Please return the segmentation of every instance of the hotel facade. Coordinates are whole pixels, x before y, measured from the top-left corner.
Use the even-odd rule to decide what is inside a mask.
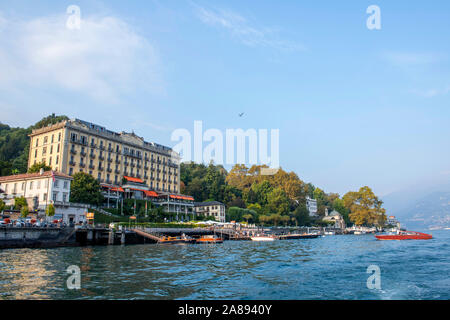
[[[170,148],[151,142],[146,142],[143,138],[131,133],[122,132],[118,133],[110,131],[103,127],[81,120],[75,119],[61,122],[57,124],[31,131],[28,168],[37,163],[44,162],[55,171],[70,175],[80,172],[89,173],[101,183],[116,185],[121,185],[124,177],[130,177],[140,179],[151,189],[157,191],[178,193],[180,189],[179,155]]]
[[[106,200],[105,207],[120,207],[122,199],[129,199],[150,200],[157,205],[164,207],[166,211],[188,214],[192,213],[193,197],[179,195],[180,189],[180,156],[170,148],[162,145],[147,141],[133,133],[122,132],[118,133],[108,130],[104,127],[78,119],[72,119],[32,131],[30,135],[30,146],[28,168],[34,164],[43,162],[55,171],[72,176],[80,171],[91,175],[99,181],[102,188],[102,192]]]

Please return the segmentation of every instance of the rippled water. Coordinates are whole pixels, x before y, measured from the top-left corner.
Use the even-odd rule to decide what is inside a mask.
[[[330,236],[315,239],[280,241],[262,243],[228,241],[219,245],[149,245],[43,249],[17,249],[0,251],[0,299],[450,299],[450,230],[433,232],[434,239],[427,241],[376,241],[373,235],[351,236]],[[81,290],[70,290],[65,287],[68,275],[65,270],[71,265],[78,265],[81,270]],[[366,272],[368,265],[378,265],[381,270],[381,290],[368,290],[366,283],[369,276]]]

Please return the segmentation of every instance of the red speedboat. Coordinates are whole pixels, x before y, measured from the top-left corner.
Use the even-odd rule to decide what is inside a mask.
[[[427,240],[432,239],[432,235],[419,232],[411,231],[401,231],[397,234],[391,235],[375,235],[375,237],[379,240]]]

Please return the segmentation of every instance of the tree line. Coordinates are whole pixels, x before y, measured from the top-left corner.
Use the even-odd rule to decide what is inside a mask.
[[[181,163],[181,192],[192,196],[198,201],[220,201],[227,206],[227,221],[242,221],[270,225],[299,225],[303,226],[318,225],[326,225],[327,223],[323,221],[326,211],[331,212],[335,210],[341,214],[347,224],[352,224],[370,226],[383,226],[386,220],[385,209],[382,208],[382,202],[369,187],[365,186],[356,191],[347,192],[343,197],[336,193],[327,193],[312,184],[302,181],[295,172],[287,172],[280,168],[274,175],[262,175],[262,169],[268,167],[263,165],[254,165],[249,168],[241,164],[237,164],[228,172],[223,166],[211,164],[210,165],[191,163]],[[318,208],[317,217],[310,217],[306,204],[307,197],[317,200]]]

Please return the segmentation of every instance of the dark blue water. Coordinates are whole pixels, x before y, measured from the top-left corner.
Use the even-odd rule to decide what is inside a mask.
[[[450,230],[433,231],[434,239],[426,241],[376,241],[373,235],[348,236],[330,236],[315,239],[282,241],[263,243],[229,241],[219,245],[148,245],[45,249],[21,249],[0,251],[0,299],[450,299]],[[71,265],[78,265],[81,270],[81,290],[70,290],[65,286],[68,275],[65,270]],[[381,272],[381,289],[368,289],[366,282],[370,274],[366,273],[368,265],[379,265]]]

